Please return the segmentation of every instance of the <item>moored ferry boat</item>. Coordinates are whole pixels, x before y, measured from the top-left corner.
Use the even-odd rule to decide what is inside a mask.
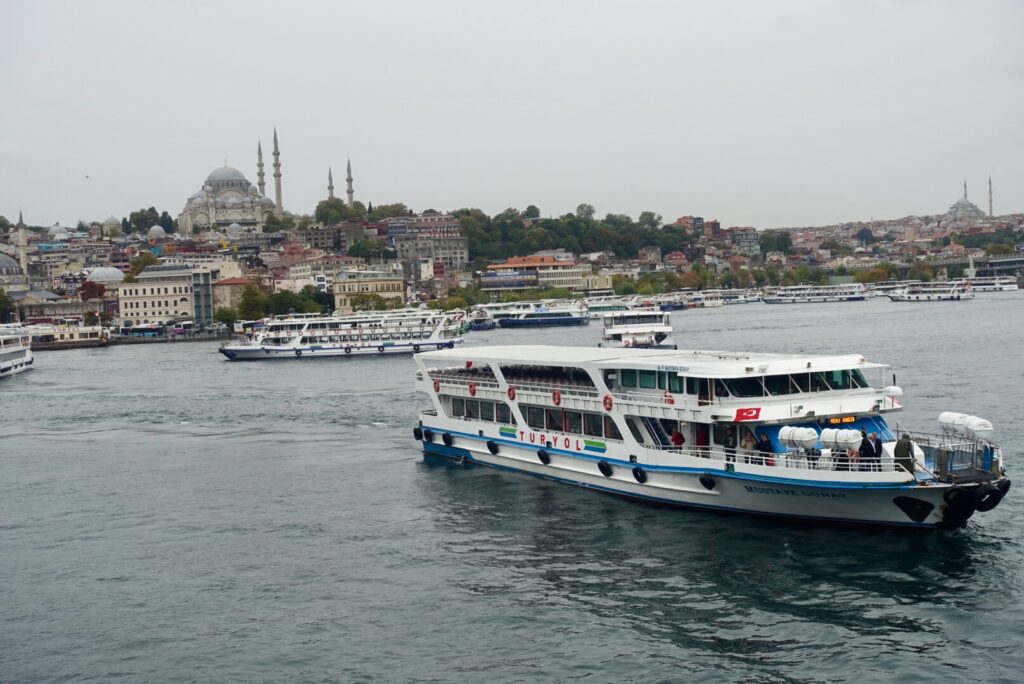
[[[497,327],[497,323],[491,314],[486,309],[475,309],[469,314],[468,321],[469,330],[474,331],[482,331],[491,330]]]
[[[997,292],[1016,291],[1020,288],[1016,278],[1005,276],[998,276],[996,277],[973,277],[967,279],[971,286],[973,292]]]
[[[71,349],[107,346],[111,340],[109,331],[101,326],[37,323],[27,325],[24,329],[31,335],[33,347],[36,351]]]
[[[587,308],[580,304],[570,304],[568,305],[532,305],[528,308],[497,320],[498,325],[503,328],[538,327],[584,325],[589,323]]]
[[[895,302],[929,302],[952,301],[968,301],[975,297],[969,281],[963,280],[946,281],[921,282],[899,289],[892,290],[885,295]]]
[[[992,510],[1009,491],[1000,448],[989,439],[993,430],[989,421],[962,414],[942,414],[937,433],[909,432],[890,424],[888,416],[901,409],[901,389],[884,385],[885,366],[856,355],[819,356],[536,346],[509,346],[429,352],[417,356],[417,388],[427,394],[432,406],[421,413],[414,433],[425,454],[517,471],[624,496],[687,507],[836,522],[924,528],[961,528],[974,513]],[[880,436],[865,451],[861,430]]]
[[[648,348],[673,345],[673,330],[669,313],[661,310],[635,310],[602,314],[603,327],[602,336],[603,342],[616,344],[625,347]]]
[[[32,366],[34,360],[31,348],[31,337],[25,330],[15,326],[7,327],[0,326],[0,377],[5,377],[29,370]]]
[[[460,311],[444,312],[424,309],[392,312],[370,312],[340,316],[294,317],[270,320],[250,336],[224,345],[218,350],[231,361],[282,359],[361,355],[409,354],[432,349],[451,348],[463,342],[460,331],[464,320],[464,313]]]
[[[867,290],[863,284],[855,283],[824,286],[801,285],[767,288],[762,299],[763,303],[770,304],[816,303],[862,301],[867,298]]]

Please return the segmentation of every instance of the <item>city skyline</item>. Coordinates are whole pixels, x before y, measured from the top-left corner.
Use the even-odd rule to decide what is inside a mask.
[[[484,11],[472,4],[361,6],[305,5],[270,23],[272,4],[227,2],[201,9],[199,4],[145,7],[115,2],[89,4],[48,2],[0,7],[5,26],[16,28],[0,45],[0,56],[9,67],[0,74],[0,90],[11,105],[0,111],[0,213],[13,221],[21,208],[30,223],[71,225],[152,205],[177,217],[198,180],[226,162],[256,183],[256,146],[276,126],[280,136],[285,210],[308,214],[327,194],[327,170],[354,159],[360,202],[403,202],[418,210],[477,206],[490,214],[531,204],[556,217],[589,202],[600,214],[655,211],[668,221],[687,213],[760,228],[820,225],[944,212],[967,177],[972,201],[987,210],[986,179],[993,177],[995,215],[1017,212],[1024,174],[1014,154],[1024,140],[1013,120],[1024,101],[1020,88],[1024,50],[1013,38],[1024,9],[1012,3],[918,5],[914,3],[682,6],[653,3],[615,7],[521,5]],[[174,41],[154,41],[152,32],[123,32],[128,24],[159,27]]]

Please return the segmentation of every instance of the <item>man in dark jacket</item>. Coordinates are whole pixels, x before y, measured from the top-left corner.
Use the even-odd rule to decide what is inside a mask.
[[[865,435],[862,439],[859,449],[858,466],[859,471],[871,470],[875,455],[875,450],[869,436]]]
[[[894,449],[894,459],[898,469],[901,467],[911,474],[914,474],[914,455],[913,444],[908,433],[904,433],[898,441]]]

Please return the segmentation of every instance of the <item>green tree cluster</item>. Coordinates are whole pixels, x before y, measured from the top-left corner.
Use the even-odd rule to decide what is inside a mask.
[[[125,277],[123,282],[137,282],[137,276],[148,266],[158,263],[158,258],[151,252],[146,251],[141,253],[136,257],[130,260],[129,265],[129,272]]]
[[[329,296],[319,292],[312,286],[307,286],[299,293],[283,290],[267,296],[254,282],[244,288],[237,312],[225,308],[223,315],[226,319],[230,314],[236,317],[229,320],[233,323],[235,319],[256,320],[268,315],[281,316],[294,313],[322,313],[328,304],[319,302],[329,300]]]
[[[8,323],[12,321],[15,309],[15,305],[12,299],[7,294],[4,289],[0,288],[0,323]]]

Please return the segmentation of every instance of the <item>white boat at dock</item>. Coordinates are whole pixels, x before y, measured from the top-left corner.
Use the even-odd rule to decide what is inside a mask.
[[[997,277],[973,277],[967,279],[971,286],[973,292],[1002,292],[1015,291],[1019,290],[1019,285],[1016,278],[1007,276],[999,276]]]
[[[17,326],[0,326],[0,377],[8,377],[31,369],[34,361],[31,345],[31,335],[24,329]]]
[[[801,285],[766,288],[762,301],[767,304],[833,303],[839,302],[863,301],[868,297],[866,287],[862,284],[854,283],[823,286]]]
[[[892,302],[931,302],[954,301],[968,301],[974,299],[974,294],[970,282],[965,280],[922,282],[909,285],[901,289],[894,289],[886,294]]]
[[[993,429],[989,421],[961,414],[942,414],[936,433],[910,432],[912,442],[896,442],[907,430],[888,421],[889,415],[901,409],[901,389],[884,385],[885,367],[856,354],[824,356],[540,346],[502,346],[429,352],[417,356],[416,386],[430,401],[413,432],[426,455],[487,465],[633,498],[685,507],[832,522],[919,528],[958,528],[975,513],[994,509],[1010,489],[1000,448],[990,440]],[[864,448],[860,430],[879,434],[879,445]]]
[[[265,323],[262,330],[255,331],[250,337],[223,345],[219,350],[228,359],[234,361],[332,357],[336,356],[410,354],[431,349],[451,348],[463,342],[460,331],[464,321],[464,312],[418,309],[384,312],[369,312],[339,316],[290,317],[270,320]]]

